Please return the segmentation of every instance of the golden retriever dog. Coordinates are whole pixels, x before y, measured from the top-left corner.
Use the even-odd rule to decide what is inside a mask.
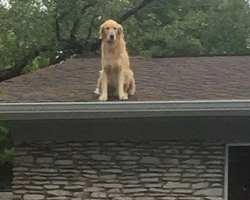
[[[124,89],[125,94],[128,95],[134,95],[136,86],[135,85],[134,75],[132,70],[129,70],[125,71]],[[94,93],[100,95],[102,89],[101,88],[101,80],[103,71],[101,69],[100,73],[100,77],[98,78],[96,90],[95,89]],[[118,95],[117,87],[114,85],[108,84],[108,94],[113,95]],[[110,92],[111,89],[113,89],[113,93],[112,91]]]
[[[102,24],[100,28],[100,39],[102,39],[101,52],[101,62],[102,68],[100,72],[100,76],[97,82],[97,87],[95,91],[96,94],[100,94],[99,100],[104,101],[108,100],[108,90],[109,86],[116,88],[118,95],[120,100],[124,100],[128,99],[128,94],[134,95],[135,91],[135,84],[134,75],[130,65],[130,60],[126,48],[126,43],[124,39],[123,28],[120,24],[113,20],[108,20]]]

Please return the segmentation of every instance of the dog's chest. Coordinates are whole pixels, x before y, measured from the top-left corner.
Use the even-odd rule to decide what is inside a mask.
[[[116,80],[119,72],[120,71],[118,67],[113,65],[107,65],[104,69],[105,73],[106,72],[108,79]]]
[[[114,56],[107,55],[103,58],[105,59],[102,59],[104,70],[107,73],[118,73],[121,67],[121,64],[120,59],[114,57]]]
[[[117,65],[113,63],[112,65],[110,64],[108,64],[104,66],[104,70],[107,76],[108,83],[111,85],[115,86],[117,84],[118,76],[120,70],[118,66]]]

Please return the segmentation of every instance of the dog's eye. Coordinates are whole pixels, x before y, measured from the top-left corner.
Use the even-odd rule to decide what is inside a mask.
[[[106,30],[109,30],[109,27],[106,27]]]
[[[118,28],[114,27],[114,31],[115,30]]]

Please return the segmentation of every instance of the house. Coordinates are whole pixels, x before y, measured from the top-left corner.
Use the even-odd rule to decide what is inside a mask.
[[[0,195],[0,199],[3,200],[12,200],[12,193],[10,192],[1,192]]]
[[[93,93],[99,73],[100,65],[100,59],[69,59],[62,63],[28,74],[17,77],[0,83],[0,120],[9,120],[12,127],[12,135],[15,146],[13,189],[13,200],[64,200],[68,199],[77,200],[85,199],[142,200],[232,200],[246,194],[249,188],[242,183],[243,177],[249,177],[248,172],[244,171],[250,153],[246,153],[250,142],[250,55],[215,56],[156,58],[132,58],[132,63],[135,74],[137,89],[136,95],[127,101],[119,101],[114,96],[109,102],[98,102],[98,97]],[[241,155],[246,155],[244,162],[235,162]],[[235,185],[237,179],[241,180]]]

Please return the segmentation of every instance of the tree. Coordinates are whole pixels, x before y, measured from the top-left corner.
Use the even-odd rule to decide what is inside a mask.
[[[98,51],[100,44],[97,34],[100,23],[103,18],[112,17],[118,20],[117,13],[125,13],[120,15],[120,21],[123,22],[133,15],[137,13],[154,0],[142,0],[142,2],[132,7],[129,1],[116,1],[112,0],[108,1],[92,0],[74,0],[70,1],[64,0],[46,0],[22,1],[10,0],[10,8],[0,7],[4,12],[2,18],[5,19],[0,26],[1,30],[7,38],[11,36],[10,41],[3,39],[2,46],[3,51],[9,54],[8,59],[4,62],[0,63],[0,68],[4,69],[0,73],[0,81],[37,69],[37,66],[41,67],[58,62],[74,54],[89,56],[93,56],[98,55]],[[33,62],[37,56],[41,56],[39,60],[44,61],[42,66],[39,61],[35,66]],[[103,12],[108,9],[110,12]],[[107,13],[112,13],[108,17]]]
[[[210,1],[198,0],[191,0],[163,1],[159,0],[154,2],[139,15],[134,19],[128,21],[129,25],[127,27],[133,27],[133,22],[137,28],[134,33],[129,33],[130,48],[134,54],[138,54],[142,56],[164,57],[169,56],[212,54],[220,54],[249,53],[249,40],[250,30],[249,24],[250,14],[249,4],[243,0],[214,0]]]
[[[0,181],[0,189],[7,189],[11,188],[12,173],[12,169],[13,151],[13,145],[10,138],[10,129],[8,125],[6,123],[0,122]]]
[[[213,4],[206,17],[205,26],[206,26],[205,30],[202,35],[201,40],[202,45],[206,47],[205,52],[208,53],[231,53],[229,54],[238,53],[249,53],[249,38],[250,28],[249,24],[250,14],[249,4],[245,1],[241,0],[242,1],[232,0],[224,1],[220,0],[220,1]]]
[[[105,1],[97,0],[34,0],[30,1],[22,0],[9,0],[10,6],[6,8],[0,5],[0,81],[50,65],[61,61],[73,55],[88,57],[95,57],[100,55],[100,41],[98,38],[98,30],[101,23],[108,18],[112,18],[123,24],[129,51],[131,56],[165,57],[175,55],[184,55],[242,53],[249,53],[249,38],[250,32],[248,22],[250,18],[250,11],[249,4],[243,0],[130,0],[109,0]]]

